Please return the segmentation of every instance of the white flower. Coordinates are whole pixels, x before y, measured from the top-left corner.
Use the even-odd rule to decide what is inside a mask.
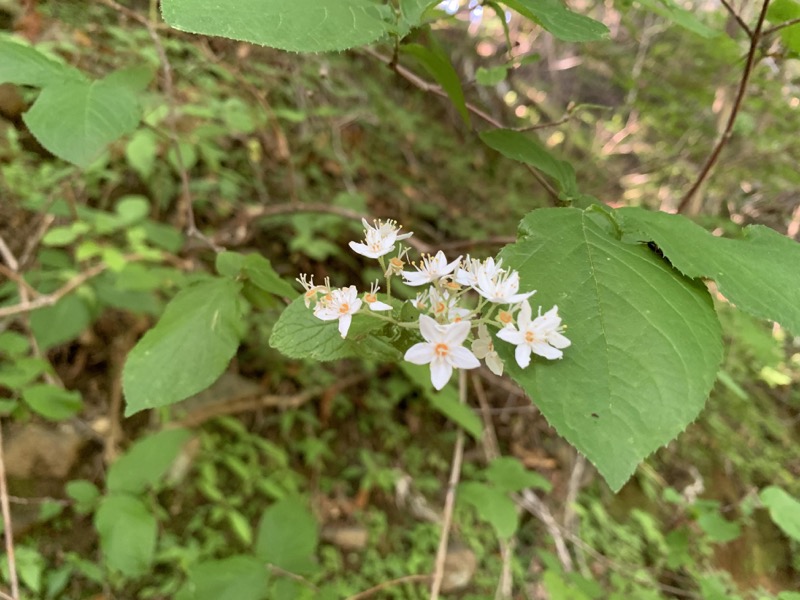
[[[313,279],[313,274],[309,278],[306,274],[302,274],[296,280],[302,285],[305,290],[304,299],[305,306],[309,307],[312,300],[316,300],[316,296],[319,294],[326,295],[330,293],[330,280],[326,276],[325,285],[315,285]]]
[[[399,234],[401,227],[397,226],[396,220],[388,220],[384,222],[379,220],[373,222],[374,226],[371,226],[366,220],[362,218],[362,223],[364,227],[365,237],[364,243],[350,242],[349,245],[353,251],[369,258],[378,258],[387,254],[394,249],[396,241],[408,238],[414,234],[412,233]]]
[[[492,279],[505,270],[501,268],[502,263],[502,259],[496,262],[491,257],[482,262],[478,259],[473,259],[468,256],[463,263],[463,267],[459,267],[456,272],[454,279],[459,284],[470,287],[475,287],[478,283],[479,277],[481,274],[488,279]]]
[[[361,307],[362,302],[357,296],[357,290],[355,286],[349,286],[348,288],[344,288],[332,290],[318,302],[314,309],[314,315],[318,318],[325,321],[339,319],[338,327],[341,337],[345,338],[351,323],[352,317]]]
[[[461,256],[450,263],[448,263],[443,251],[439,251],[435,256],[429,255],[422,257],[422,265],[417,267],[417,272],[406,271],[402,271],[402,275],[405,279],[405,283],[410,286],[420,286],[428,283],[432,283],[441,278],[452,273],[460,262]]]
[[[387,278],[401,273],[406,263],[403,259],[406,257],[409,249],[401,246],[401,248],[397,256],[389,260],[384,276]]]
[[[392,310],[392,306],[378,300],[377,297],[377,292],[380,290],[377,281],[371,285],[370,292],[364,294],[364,300],[368,305],[370,310],[375,311],[381,311]]]
[[[445,325],[437,324],[435,320],[425,315],[421,315],[419,320],[421,335],[427,341],[413,345],[405,354],[404,359],[414,364],[430,364],[432,383],[435,389],[440,390],[445,386],[451,377],[453,368],[471,369],[479,367],[480,363],[471,351],[461,346],[472,328],[469,320]]]
[[[494,348],[493,341],[485,324],[481,323],[478,328],[478,338],[472,342],[472,351],[478,359],[483,359],[489,369],[495,374],[499,376],[503,375],[504,365]]]
[[[456,322],[465,319],[470,316],[471,310],[456,305],[459,299],[457,295],[451,295],[450,291],[446,289],[440,291],[434,287],[430,287],[428,294],[428,300],[430,303],[430,309],[438,321]]]
[[[517,271],[504,272],[503,270],[496,271],[491,276],[489,269],[482,269],[477,272],[477,283],[474,287],[479,294],[493,303],[506,304],[518,303],[526,300],[535,293],[535,291],[519,294],[519,275]]]
[[[557,306],[555,306],[543,316],[539,308],[539,315],[532,321],[532,310],[530,305],[527,301],[522,303],[517,320],[518,328],[509,327],[499,330],[497,337],[517,346],[515,353],[515,357],[520,367],[525,369],[530,363],[530,356],[532,352],[550,360],[559,359],[564,355],[560,350],[569,346],[572,342],[560,333],[562,328]]]

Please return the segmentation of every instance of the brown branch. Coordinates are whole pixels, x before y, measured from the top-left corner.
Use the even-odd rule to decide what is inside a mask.
[[[734,124],[738,115],[755,62],[755,57],[762,34],[762,30],[770,0],[764,0],[755,29],[750,38],[750,46],[736,98],[726,125],[722,135],[706,161],[699,175],[694,183],[684,196],[678,206],[677,212],[681,213],[685,210],[696,192],[709,175],[712,168],[717,161],[722,150],[729,140],[732,134]]]
[[[16,568],[12,527],[4,462],[2,430],[2,423],[0,420],[0,506],[2,510],[2,514],[4,529],[5,546],[9,571],[9,577],[11,589],[11,600],[19,600],[19,585]]]
[[[430,580],[432,576],[425,574],[419,574],[415,575],[409,575],[383,582],[347,598],[346,600],[363,600],[370,597],[383,590],[395,586],[410,583],[426,582]]]
[[[267,395],[247,395],[221,404],[209,406],[190,413],[176,424],[182,427],[196,427],[215,417],[244,413],[266,408],[277,408],[281,409],[298,408],[314,398],[327,393],[337,393],[361,382],[368,379],[368,375],[358,374],[340,380],[333,385],[316,387],[296,394],[287,396],[266,394]]]
[[[800,24],[800,18],[794,18],[764,31],[761,37],[765,37],[773,34],[785,28]]]
[[[136,21],[145,27],[152,41],[159,59],[163,76],[163,89],[167,104],[167,110],[166,119],[170,137],[175,155],[177,169],[181,180],[181,196],[178,207],[183,211],[187,235],[201,241],[216,252],[223,250],[197,228],[194,213],[188,171],[181,152],[178,132],[173,75],[173,71],[165,50],[155,26],[145,17],[113,0],[96,0],[102,4]]]
[[[442,520],[442,526],[430,591],[430,600],[438,600],[445,572],[445,566],[450,532],[456,497],[456,489],[460,479],[464,448],[464,430],[459,427],[457,433],[447,491],[445,498],[445,503]],[[466,405],[467,387],[467,375],[465,370],[459,370],[459,400],[462,405]]]
[[[727,0],[719,0],[728,12],[736,21],[741,28],[746,34],[748,38],[752,39],[753,33],[747,24],[728,2]]]
[[[29,312],[41,308],[54,305],[62,298],[84,283],[102,273],[108,268],[106,264],[98,264],[79,274],[74,277],[54,292],[49,294],[41,295],[34,299],[29,301],[24,301],[16,305],[4,307],[0,307],[0,318]]]
[[[387,57],[367,47],[361,50],[365,53],[389,66],[394,72],[422,91],[436,95],[443,98],[448,98],[447,93],[439,86],[425,80],[401,65],[394,63],[391,57]],[[528,170],[546,191],[553,201],[554,205],[560,206],[562,203],[556,190],[535,168],[530,165],[524,164]],[[503,124],[487,113],[469,102],[464,103],[469,112],[496,128],[506,128]]]
[[[27,293],[28,294],[33,297],[39,296],[39,292],[34,288],[17,272],[15,268],[10,268],[0,263],[0,274],[15,282],[19,287],[24,288]],[[0,236],[0,242],[2,242],[2,238]]]

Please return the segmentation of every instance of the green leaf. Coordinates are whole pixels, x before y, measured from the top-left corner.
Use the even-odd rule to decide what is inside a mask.
[[[194,594],[190,597],[194,600],[218,600],[226,598],[241,600],[263,600],[267,597],[269,581],[267,570],[264,564],[255,557],[248,555],[239,555],[220,560],[214,560],[197,563],[189,568],[188,574],[189,580],[194,585]]]
[[[41,349],[46,350],[75,338],[90,325],[91,319],[89,308],[82,298],[73,293],[62,298],[54,305],[50,307],[45,307],[32,312],[30,318],[31,328]]]
[[[506,79],[508,71],[508,67],[497,67],[489,68],[479,67],[476,72],[476,80],[480,85],[489,86],[494,86],[500,83]]]
[[[466,125],[470,127],[470,120],[469,113],[459,77],[446,54],[440,49],[432,50],[418,44],[406,44],[401,47],[402,52],[411,56],[418,61],[423,68],[432,76],[447,94]]]
[[[722,516],[717,510],[710,510],[702,513],[697,519],[697,523],[708,536],[711,541],[719,543],[726,543],[735,539],[741,535],[741,528],[738,523],[729,521]]]
[[[30,347],[30,343],[27,337],[19,333],[12,331],[5,331],[0,334],[0,353],[10,357],[16,357],[28,353]]]
[[[68,80],[82,81],[84,77],[77,69],[52,60],[34,48],[8,40],[0,40],[0,56],[4,57],[0,65],[0,83],[9,83],[39,87]]]
[[[586,16],[575,13],[567,9],[561,0],[503,0],[502,3],[526,17],[539,23],[548,31],[561,40],[573,42],[582,42],[603,39],[609,32],[608,28],[603,24]]]
[[[577,196],[578,190],[575,172],[570,163],[554,158],[545,147],[529,134],[506,129],[495,129],[481,133],[480,138],[487,145],[507,157],[532,166],[556,180],[562,192],[569,198]]]
[[[141,129],[136,131],[128,142],[125,149],[125,154],[129,165],[134,169],[141,179],[147,180],[152,176],[154,169],[159,148],[156,136],[152,131],[145,129]]]
[[[0,385],[12,389],[17,389],[22,387],[29,383],[43,373],[47,372],[51,366],[46,360],[33,357],[22,357],[8,363],[0,364]]]
[[[24,389],[22,393],[23,398],[32,410],[51,420],[62,420],[72,417],[81,410],[83,404],[81,394],[76,391],[69,391],[50,384],[37,384]]]
[[[800,501],[789,494],[781,488],[774,486],[770,486],[760,491],[759,497],[764,506],[769,510],[772,521],[788,536],[797,542],[800,542]]]
[[[623,230],[635,235],[642,241],[655,241],[674,267],[689,277],[713,279],[720,292],[738,308],[755,316],[779,322],[796,335],[800,335],[800,244],[764,226],[752,225],[745,228],[740,239],[717,237],[684,217],[634,208],[626,208],[616,211],[622,218]]]
[[[238,347],[243,327],[243,320],[238,297],[240,285],[230,280],[220,278],[200,282],[178,293],[168,305],[163,315],[154,328],[147,332],[130,353],[123,370],[123,387],[127,403],[125,414],[129,416],[144,409],[173,404],[207,388],[223,373]]]
[[[671,0],[636,0],[645,8],[704,38],[713,38],[721,35],[721,31],[712,28],[706,25],[696,17],[694,13],[679,6]]]
[[[219,275],[235,279],[241,275],[245,257],[239,253],[227,251],[224,251],[217,254],[215,260],[215,268]]]
[[[185,429],[178,428],[164,430],[139,440],[121,457],[111,465],[107,475],[107,489],[112,492],[125,492],[136,494],[155,486],[171,467],[184,445],[191,438],[191,432]]]
[[[244,272],[252,283],[264,291],[274,294],[278,296],[290,298],[295,296],[297,291],[275,271],[269,260],[258,254],[253,253],[246,256],[244,263]]]
[[[81,235],[89,231],[90,227],[85,223],[81,222],[77,222],[67,226],[55,227],[49,230],[42,239],[43,244],[49,246],[67,246],[71,244]]]
[[[128,226],[136,224],[146,218],[150,211],[150,203],[146,197],[138,195],[127,195],[119,199],[115,207],[115,211],[119,217],[119,221],[122,226]]]
[[[314,52],[337,51],[368,44],[384,36],[387,32],[389,24],[383,20],[380,7],[369,0],[242,0],[232,3],[222,3],[215,0],[162,0],[162,13],[165,21],[171,26],[184,31],[230,38],[297,52]]]
[[[478,482],[464,482],[459,485],[457,498],[461,501],[473,506],[480,517],[492,525],[500,539],[508,539],[516,532],[518,525],[518,516],[515,504],[505,492]]]
[[[302,295],[295,300],[284,310],[274,328],[269,340],[269,345],[291,358],[308,358],[320,361],[327,361],[363,355],[365,344],[369,343],[374,333],[383,328],[384,321],[361,314],[354,315],[351,326],[345,339],[340,338],[337,321],[323,321],[314,316],[311,308],[306,308]]]
[[[399,5],[401,14],[407,25],[413,28],[421,24],[426,11],[436,5],[439,0],[400,0]]]
[[[491,462],[485,472],[486,479],[499,489],[505,492],[514,492],[529,488],[537,488],[549,492],[552,487],[551,483],[541,475],[535,472],[527,470],[519,460],[513,457],[498,457]]]
[[[265,510],[259,523],[255,546],[255,553],[258,558],[267,563],[296,574],[310,574],[315,570],[314,557],[318,542],[317,524],[305,501],[296,497],[287,497],[273,504]]]
[[[547,311],[556,304],[573,346],[565,349],[563,360],[549,361],[535,356],[529,368],[521,370],[514,359],[512,347],[501,340],[494,342],[511,377],[522,386],[557,431],[595,464],[612,489],[618,490],[645,457],[674,438],[699,414],[714,381],[722,355],[721,332],[709,294],[703,285],[682,276],[643,245],[625,244],[608,233],[609,223],[598,211],[564,208],[535,210],[522,221],[519,240],[500,253],[505,265],[520,272],[521,288],[539,290],[531,300],[535,313],[538,306]]]
[[[65,487],[66,494],[75,502],[74,507],[75,511],[81,514],[87,514],[93,510],[100,496],[100,492],[94,484],[86,480],[72,480],[67,483]]]
[[[148,573],[154,557],[157,534],[157,522],[146,505],[140,500],[126,494],[111,494],[103,499],[93,521],[100,537],[100,547],[109,567],[119,571],[129,577],[138,577]]]
[[[43,146],[57,156],[80,167],[85,167],[92,163],[106,146],[123,135],[134,130],[141,118],[136,94],[132,93],[132,84],[124,74],[115,73],[99,81],[90,82],[71,80],[48,85],[41,93],[29,111],[23,115],[23,120],[32,133]]]
[[[452,385],[445,386],[442,390],[436,391],[431,384],[429,367],[424,365],[415,365],[401,361],[400,366],[406,375],[423,393],[432,406],[449,419],[456,423],[478,440],[482,440],[483,428],[480,418],[467,406],[460,403],[457,392]]]
[[[766,17],[770,22],[780,24],[800,17],[800,2],[793,0],[774,0],[769,6]],[[795,52],[800,53],[800,24],[795,24],[780,30],[780,35],[783,43],[786,47]]]

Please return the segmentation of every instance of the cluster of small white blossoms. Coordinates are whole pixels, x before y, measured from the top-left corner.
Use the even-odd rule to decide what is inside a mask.
[[[351,249],[358,254],[378,260],[386,280],[387,296],[391,297],[391,278],[400,275],[407,286],[427,288],[410,301],[421,312],[418,321],[410,323],[400,322],[391,317],[392,305],[378,300],[379,285],[377,281],[360,297],[356,287],[332,288],[328,278],[323,285],[316,285],[311,277],[304,274],[297,279],[305,290],[305,303],[319,320],[337,321],[341,338],[346,338],[354,315],[359,312],[394,323],[401,327],[418,329],[424,341],[415,344],[406,351],[404,359],[415,364],[430,364],[432,385],[440,391],[451,378],[453,369],[471,369],[480,367],[480,358],[493,373],[501,376],[504,366],[494,347],[487,325],[491,322],[498,327],[497,337],[515,346],[515,360],[522,369],[528,367],[532,353],[551,360],[562,358],[564,349],[572,344],[562,333],[563,329],[556,305],[544,314],[540,306],[535,319],[528,300],[536,291],[519,293],[519,273],[502,267],[502,260],[465,258],[459,257],[449,262],[442,251],[423,256],[419,264],[411,263],[415,270],[405,270],[408,248],[399,245],[394,257],[387,260],[387,255],[394,253],[399,241],[411,237],[412,233],[403,233],[395,221],[376,221],[371,225],[363,219],[365,238],[364,242],[350,242]],[[470,289],[478,293],[478,300],[467,307],[465,300]],[[469,349],[463,346],[476,326],[478,331]],[[390,316],[380,314],[388,311]]]

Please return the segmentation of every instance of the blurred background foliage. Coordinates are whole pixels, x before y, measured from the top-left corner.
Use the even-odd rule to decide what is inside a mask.
[[[220,383],[176,408],[121,418],[120,370],[126,354],[176,291],[213,270],[214,254],[184,231],[180,164],[165,128],[169,108],[156,80],[141,96],[145,123],[81,172],[52,156],[31,135],[20,117],[35,97],[32,89],[3,84],[0,93],[0,233],[34,288],[50,293],[100,260],[105,268],[51,307],[0,319],[0,404],[20,574],[26,598],[187,598],[199,564],[240,554],[258,541],[261,514],[283,498],[304,497],[318,525],[317,566],[299,581],[274,573],[270,598],[318,593],[343,598],[396,578],[430,572],[455,429],[398,369],[366,360],[321,365],[284,359],[265,343],[281,307],[274,305],[250,312],[245,342]],[[552,201],[530,173],[484,146],[447,101],[414,87],[375,58],[392,56],[391,46],[335,54],[299,55],[158,28],[174,71],[174,109],[198,227],[220,247],[263,254],[290,281],[301,271],[366,283],[378,275],[343,250],[360,235],[359,214],[394,218],[431,246],[489,256],[512,237],[521,216]],[[554,432],[516,387],[483,372],[478,379],[500,450],[543,478],[539,491],[569,552],[565,562],[543,520],[522,510],[512,545],[498,545],[491,511],[460,503],[448,570],[464,580],[449,592],[459,598],[493,598],[504,563],[512,571],[514,598],[791,598],[800,587],[800,542],[776,524],[759,500],[759,491],[772,484],[800,497],[800,342],[779,328],[727,308],[720,297],[718,307],[726,334],[727,356],[704,414],[682,436],[651,458],[616,497]],[[673,210],[698,173],[732,107],[748,43],[732,17],[717,2],[648,2],[571,2],[572,9],[604,22],[612,32],[608,40],[579,45],[563,43],[516,16],[504,26],[491,7],[445,2],[452,15],[410,35],[426,45],[434,38],[450,56],[469,100],[506,126],[535,129],[552,153],[573,163],[582,190],[611,205]],[[731,224],[763,223],[798,240],[800,224],[800,69],[796,54],[778,33],[766,37],[733,136],[688,212],[723,236]],[[0,25],[94,77],[128,66],[161,67],[145,27],[101,3],[0,1]],[[96,515],[116,490],[109,475],[131,446],[167,424],[188,426],[191,440],[166,452],[168,465],[134,489],[159,535],[138,569]],[[484,481],[487,448],[473,439],[467,447],[464,481]],[[426,598],[425,581],[413,580],[380,589],[376,598]],[[18,281],[0,276],[0,309],[19,301]],[[156,3],[129,0],[126,7],[152,17]],[[751,23],[759,5],[735,7]],[[153,465],[133,462],[127,474]]]

